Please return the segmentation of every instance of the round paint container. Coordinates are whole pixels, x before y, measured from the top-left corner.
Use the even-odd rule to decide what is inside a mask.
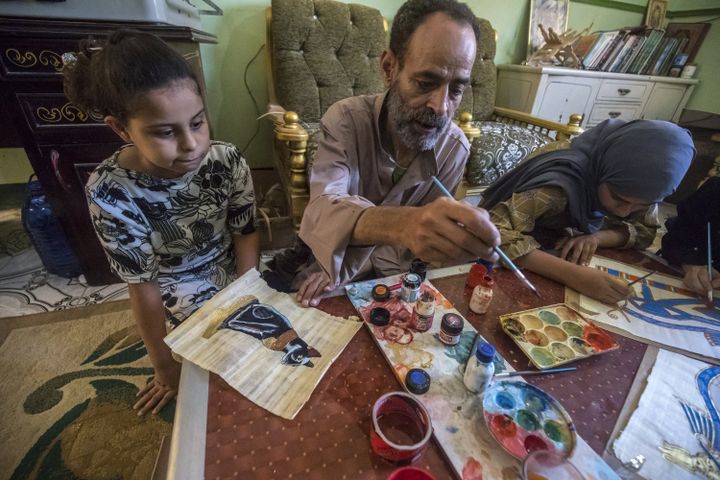
[[[408,371],[405,378],[405,384],[408,390],[412,393],[418,395],[424,394],[429,390],[431,379],[429,375],[425,370],[418,368],[413,368]]]
[[[379,326],[384,326],[389,324],[390,318],[390,312],[386,308],[380,307],[376,307],[371,310],[370,315],[370,320],[374,325]]]
[[[435,311],[435,297],[430,291],[424,291],[417,300],[414,307],[412,319],[412,327],[417,331],[424,332],[430,329],[433,322]]]
[[[483,398],[483,413],[485,421],[492,436],[508,453],[521,460],[536,451],[545,451],[555,456],[566,459],[572,455],[576,444],[575,428],[571,418],[559,402],[539,388],[522,381],[501,381],[492,383],[485,391]]]
[[[416,301],[419,295],[422,281],[421,277],[417,273],[409,272],[402,276],[402,288],[400,293],[402,300],[408,303],[411,303]]]
[[[409,271],[418,275],[421,279],[421,281],[425,281],[427,269],[428,264],[418,258],[416,258],[411,261],[410,269]]]
[[[385,301],[389,299],[391,295],[390,289],[384,284],[376,284],[372,289],[371,295],[373,299],[380,302]]]
[[[438,337],[445,345],[455,345],[459,343],[460,338],[464,325],[464,320],[458,314],[452,313],[446,313],[442,318],[440,331]]]

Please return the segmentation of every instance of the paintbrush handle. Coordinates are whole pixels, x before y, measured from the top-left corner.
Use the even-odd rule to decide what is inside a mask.
[[[495,377],[500,378],[511,377],[523,375],[537,375],[571,371],[577,370],[577,367],[563,367],[565,368],[560,368],[544,370],[517,371],[513,372],[502,372],[495,375]]]
[[[711,223],[707,221],[707,266],[708,280],[712,283],[712,255],[711,232]],[[712,303],[713,301],[713,289],[711,285],[707,292],[707,297],[709,302]]]

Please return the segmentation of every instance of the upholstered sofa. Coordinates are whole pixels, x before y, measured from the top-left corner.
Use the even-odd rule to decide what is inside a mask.
[[[380,93],[385,89],[380,72],[380,56],[387,43],[388,24],[379,11],[371,7],[328,0],[273,0],[267,14],[268,87],[270,103],[281,107],[275,123],[275,164],[286,192],[293,223],[298,229],[309,196],[308,179],[319,136],[319,120],[330,105],[349,96]],[[471,86],[464,94],[457,121],[472,143],[471,154],[467,164],[465,178],[455,194],[458,198],[480,194],[484,188],[535,150],[554,140],[566,140],[580,132],[580,116],[572,116],[569,124],[563,125],[494,106],[496,86],[495,48],[496,44],[495,32],[487,20],[480,19],[481,37],[472,74]]]

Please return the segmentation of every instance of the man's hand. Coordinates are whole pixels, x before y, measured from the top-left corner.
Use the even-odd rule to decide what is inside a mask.
[[[576,264],[587,266],[599,245],[599,241],[597,236],[592,234],[573,237],[567,237],[563,238],[556,243],[556,248],[561,249],[560,258]]]
[[[402,242],[412,251],[415,256],[427,262],[454,263],[471,261],[480,258],[493,261],[497,259],[492,248],[500,244],[500,235],[486,211],[446,197],[441,197],[426,205],[415,208],[409,218],[403,231],[397,232],[402,236],[397,239]]]
[[[584,267],[579,269],[573,283],[567,285],[583,294],[607,304],[615,304],[630,297],[633,293],[632,288],[624,281],[605,272],[592,268],[586,268]]]
[[[330,281],[329,277],[323,272],[319,271],[310,274],[302,283],[298,289],[296,300],[304,307],[312,306],[314,307],[318,305],[323,294],[333,290],[333,286]]]
[[[178,391],[181,368],[181,364],[173,360],[170,364],[160,369],[156,369],[155,376],[144,388],[137,393],[138,400],[133,406],[133,410],[138,410],[138,415],[142,416],[151,410],[153,415],[159,413],[161,409],[175,397]]]
[[[712,268],[712,279],[710,279],[707,270],[707,266],[703,265],[683,265],[683,269],[685,273],[683,280],[684,283],[688,288],[701,295],[705,295],[709,290],[720,288],[720,273],[716,270]]]

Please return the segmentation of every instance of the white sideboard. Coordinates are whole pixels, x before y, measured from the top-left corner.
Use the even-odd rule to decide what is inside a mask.
[[[583,114],[582,127],[589,128],[609,118],[634,119],[659,119],[677,122],[698,80],[655,76],[623,74],[555,67],[532,67],[517,65],[498,65],[497,95],[495,105],[520,111],[545,119],[567,124],[570,114]]]

